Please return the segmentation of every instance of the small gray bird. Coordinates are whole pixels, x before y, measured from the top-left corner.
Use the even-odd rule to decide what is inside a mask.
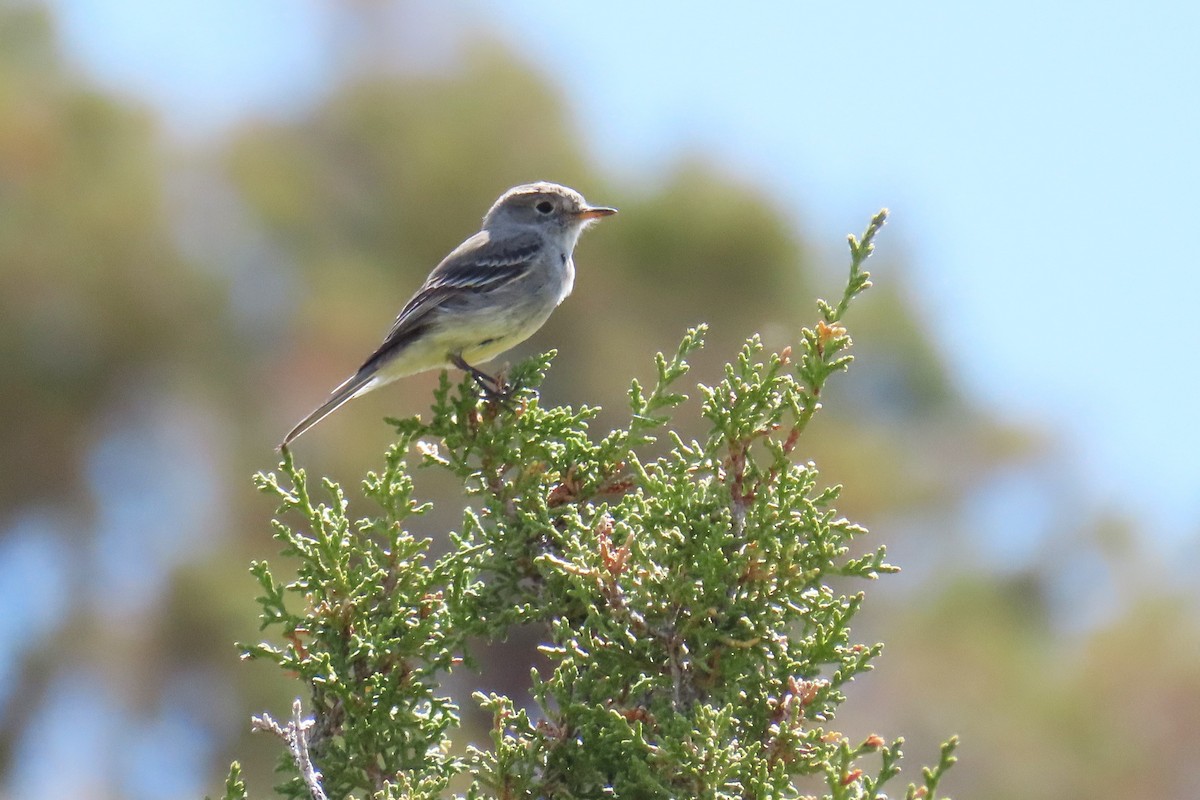
[[[281,449],[351,399],[397,379],[434,368],[455,366],[472,374],[485,390],[497,391],[497,380],[476,367],[528,338],[541,327],[557,305],[571,292],[574,280],[573,249],[582,230],[593,220],[617,213],[613,208],[590,206],[578,192],[555,183],[541,182],[517,186],[504,193],[484,216],[481,231],[468,238],[435,267],[422,286],[403,308],[382,344],[353,375],[334,390],[328,400],[297,424],[284,438]]]

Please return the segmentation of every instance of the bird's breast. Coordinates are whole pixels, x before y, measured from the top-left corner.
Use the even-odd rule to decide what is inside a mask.
[[[561,285],[557,303],[561,303],[572,291],[575,277],[575,271],[572,256],[564,252],[560,254],[562,269]]]

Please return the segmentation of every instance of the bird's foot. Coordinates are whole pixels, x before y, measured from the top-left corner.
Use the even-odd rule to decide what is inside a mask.
[[[521,387],[519,382],[509,383],[504,370],[493,377],[491,386],[483,386],[483,395],[488,402],[500,405],[510,412],[516,411],[513,401]]]
[[[510,411],[514,410],[511,400],[519,389],[519,384],[509,385],[502,370],[495,377],[469,364],[460,355],[455,355],[450,359],[455,366],[471,375],[482,391],[484,397],[488,402],[501,405]]]

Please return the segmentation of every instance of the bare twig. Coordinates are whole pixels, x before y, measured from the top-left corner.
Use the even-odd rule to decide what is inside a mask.
[[[267,713],[252,718],[252,731],[269,731],[284,740],[313,800],[328,800],[320,782],[321,775],[314,766],[309,753],[308,744],[309,732],[315,725],[314,719],[302,719],[302,701],[297,697],[292,706],[292,720],[286,727],[282,726]]]

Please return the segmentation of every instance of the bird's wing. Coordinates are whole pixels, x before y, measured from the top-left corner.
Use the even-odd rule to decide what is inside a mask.
[[[381,364],[423,330],[430,321],[430,315],[454,297],[461,297],[464,292],[487,293],[518,279],[528,273],[542,245],[541,236],[531,231],[497,241],[486,231],[481,231],[465,241],[445,258],[431,273],[423,285],[401,311],[384,341],[356,373],[334,390],[329,399],[296,426],[284,439],[281,449],[357,394],[370,388]]]
[[[381,345],[363,365],[363,370],[376,365],[392,351],[405,343],[428,323],[430,315],[447,301],[468,291],[474,294],[492,291],[527,274],[534,258],[542,246],[542,236],[532,231],[497,240],[487,231],[482,231],[467,239],[434,269],[421,287],[402,309]]]

